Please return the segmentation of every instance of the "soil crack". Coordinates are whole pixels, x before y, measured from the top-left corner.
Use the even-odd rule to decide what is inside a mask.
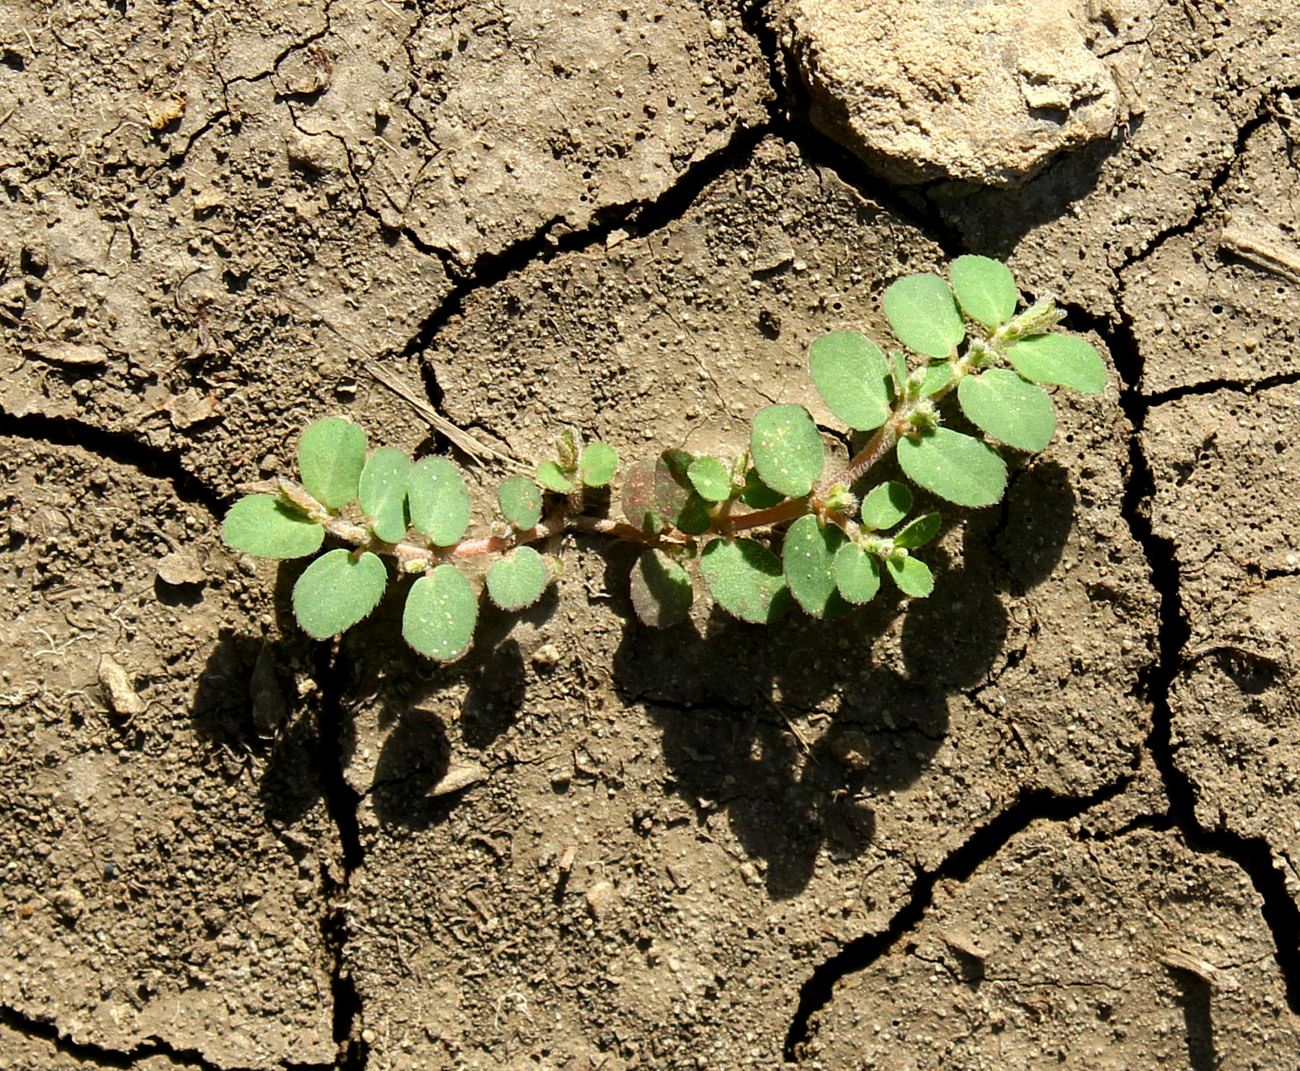
[[[865,970],[895,947],[899,940],[920,922],[932,903],[936,885],[943,880],[965,881],[979,866],[993,858],[1011,839],[1038,821],[1069,821],[1119,795],[1133,781],[1133,774],[1127,774],[1085,796],[1064,796],[1045,790],[1023,791],[1012,804],[989,821],[953,851],[934,870],[920,871],[906,903],[897,911],[883,931],[863,935],[851,941],[817,967],[802,988],[800,1001],[785,1041],[784,1056],[788,1062],[797,1062],[809,1037],[811,1018],[831,1001],[835,987],[845,976]]]
[[[1283,872],[1275,866],[1271,847],[1263,837],[1247,837],[1226,828],[1203,828],[1195,816],[1196,789],[1190,777],[1176,764],[1170,692],[1186,661],[1185,654],[1191,631],[1182,598],[1180,567],[1174,543],[1156,533],[1149,509],[1155,492],[1155,475],[1140,443],[1146,417],[1161,396],[1145,396],[1139,388],[1144,364],[1132,325],[1123,312],[1121,290],[1121,321],[1113,327],[1095,319],[1088,325],[1106,341],[1121,379],[1120,405],[1131,426],[1130,447],[1130,474],[1120,510],[1146,557],[1159,600],[1158,659],[1139,675],[1138,695],[1152,707],[1152,728],[1146,744],[1162,779],[1169,805],[1166,821],[1176,828],[1192,851],[1217,855],[1236,864],[1247,874],[1262,901],[1261,914],[1271,932],[1291,1011],[1300,1014],[1300,909],[1288,893]],[[1300,376],[1274,377],[1294,383]]]
[[[59,1052],[80,1061],[108,1068],[132,1069],[141,1061],[155,1057],[164,1057],[179,1065],[195,1068],[201,1071],[263,1071],[263,1069],[217,1064],[207,1060],[196,1050],[174,1047],[161,1038],[151,1037],[129,1049],[121,1050],[86,1042],[73,1041],[64,1034],[54,1022],[32,1017],[6,1005],[0,1005],[0,1025],[24,1037],[46,1041]],[[307,1064],[284,1061],[274,1065],[285,1071],[326,1071],[331,1065]]]
[[[1143,395],[1146,410],[1189,397],[1208,395],[1222,391],[1241,393],[1251,395],[1279,387],[1300,383],[1300,371],[1270,376],[1256,380],[1214,379],[1176,387]]]
[[[14,415],[0,408],[0,434],[56,446],[80,449],[137,471],[146,477],[169,482],[183,501],[203,506],[214,518],[224,515],[228,502],[223,496],[186,469],[178,456],[142,442],[127,432],[105,430],[77,420],[34,413]]]
[[[330,645],[323,648],[316,670],[322,697],[317,747],[318,773],[328,814],[335,826],[342,851],[337,866],[326,863],[322,868],[322,883],[327,909],[321,921],[321,932],[330,960],[330,975],[333,1004],[333,1036],[338,1048],[336,1071],[364,1071],[369,1050],[362,1036],[363,1009],[361,999],[346,961],[346,951],[351,932],[349,896],[352,876],[364,861],[358,814],[362,796],[348,783],[344,771],[343,739],[346,714],[341,698],[343,691],[343,672],[337,651]]]
[[[1132,252],[1117,271],[1117,299],[1122,299],[1122,277],[1124,272],[1151,256],[1169,240],[1192,233],[1198,228],[1210,211],[1217,193],[1221,191],[1231,177],[1235,167],[1244,156],[1247,144],[1253,134],[1268,122],[1276,118],[1278,101],[1284,97],[1293,101],[1300,97],[1300,85],[1273,89],[1262,94],[1257,103],[1255,114],[1238,128],[1231,151],[1210,178],[1209,182],[1187,219],[1163,228],[1140,249]]]

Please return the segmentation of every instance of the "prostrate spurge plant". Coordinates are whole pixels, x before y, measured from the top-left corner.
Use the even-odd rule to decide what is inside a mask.
[[[730,461],[669,449],[624,471],[619,495],[624,521],[606,515],[619,460],[613,448],[567,429],[531,477],[512,475],[497,488],[498,522],[486,534],[465,538],[471,515],[470,492],[457,466],[441,456],[412,461],[392,447],[368,451],[362,428],[338,417],[308,425],[299,444],[300,485],[284,480],[237,501],[224,521],[223,537],[234,549],[276,560],[316,555],[328,539],[336,545],[310,563],[293,588],[293,607],[300,626],[318,640],[339,634],[372,613],[391,580],[385,557],[402,573],[419,574],[406,595],[402,633],[413,648],[434,660],[453,661],[470,647],[478,615],[480,574],[491,601],[508,611],[535,604],[558,571],[558,561],[535,550],[569,531],[602,535],[646,545],[631,575],[631,598],[637,616],[648,625],[667,627],[685,618],[693,600],[692,573],[697,571],[719,606],[747,623],[771,622],[793,601],[815,618],[838,615],[875,597],[885,573],[907,596],[926,597],[934,587],[930,569],[912,553],[938,534],[941,517],[933,512],[911,518],[914,494],[903,482],[880,482],[857,495],[860,484],[892,451],[907,479],[943,500],[968,509],[993,505],[1004,495],[1008,471],[997,446],[1033,453],[1046,447],[1056,427],[1052,402],[1040,384],[1096,393],[1106,386],[1106,369],[1095,348],[1079,337],[1052,332],[1064,315],[1047,299],[1017,313],[1019,295],[1010,270],[992,259],[964,255],[951,264],[951,284],[934,274],[911,275],[894,282],[883,294],[883,311],[902,346],[924,360],[911,361],[899,350],[887,355],[863,334],[836,331],[810,347],[810,376],[830,411],[854,431],[873,434],[846,466],[827,473],[823,439],[807,409],[795,403],[767,406],[754,417],[748,452]],[[943,425],[939,403],[954,394],[963,414],[986,438],[975,437]]]

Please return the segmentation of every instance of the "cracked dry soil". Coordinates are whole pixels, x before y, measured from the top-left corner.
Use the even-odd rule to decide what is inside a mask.
[[[0,568],[6,602],[0,676],[0,1069],[771,1068],[1294,1068],[1300,1064],[1300,578],[1298,70],[1300,12],[1252,0],[1096,4],[1126,65],[1124,123],[1013,188],[890,185],[819,130],[791,38],[795,7],[696,0],[560,5],[333,0],[168,4],[1,1],[0,15]],[[937,595],[909,609],[888,600],[836,625],[803,620],[760,632],[701,610],[680,632],[652,635],[630,620],[627,551],[573,544],[557,591],[519,621],[486,609],[474,655],[437,669],[401,648],[390,604],[334,647],[309,644],[286,616],[294,572],[230,556],[215,529],[240,485],[290,466],[297,429],[323,412],[347,413],[380,440],[415,451],[451,450],[485,488],[573,421],[635,457],[660,443],[731,449],[760,404],[811,399],[802,365],[811,338],[844,325],[882,333],[877,296],[890,279],[968,251],[1008,257],[1027,292],[1065,294],[1072,320],[1111,356],[1112,386],[1100,398],[1065,399],[1054,444],[1017,466],[1005,506],[961,518],[943,537]],[[104,658],[121,667],[140,704],[114,711],[102,682]],[[478,780],[453,795],[434,791],[443,777],[474,764]]]

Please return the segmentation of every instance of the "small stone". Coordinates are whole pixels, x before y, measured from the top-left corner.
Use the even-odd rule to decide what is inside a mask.
[[[208,186],[194,194],[193,201],[193,208],[196,213],[201,214],[226,204],[226,195],[224,190],[217,186]]]
[[[70,367],[85,368],[101,368],[107,365],[107,354],[103,347],[93,344],[82,344],[67,342],[58,342],[41,345],[35,351],[35,356],[49,363]]]
[[[106,694],[111,710],[122,717],[130,717],[142,713],[147,707],[135,691],[131,681],[124,668],[109,655],[101,655],[98,670],[99,681]]]
[[[449,766],[442,778],[428,792],[428,797],[438,797],[453,794],[480,782],[486,779],[488,772],[485,768],[475,763],[463,763]]]
[[[155,132],[161,131],[184,116],[187,102],[183,93],[173,93],[152,102],[145,108],[151,130]]]
[[[588,889],[585,895],[587,910],[590,916],[597,921],[603,919],[616,904],[619,897],[616,887],[610,881],[602,881],[596,883]]]
[[[535,666],[548,668],[557,665],[560,660],[560,654],[558,649],[553,643],[545,643],[538,647],[531,656],[531,661]]]
[[[85,906],[84,897],[75,887],[65,886],[54,896],[54,907],[61,918],[66,922],[73,923],[77,921],[83,913]]]
[[[725,39],[727,35],[727,27],[725,21],[718,18],[713,18],[709,24],[709,33],[711,38],[715,41],[721,41]]]
[[[911,184],[946,178],[994,187],[1021,184],[1060,152],[1107,138],[1141,106],[1119,92],[1115,53],[1088,48],[1104,25],[1082,0],[934,0],[925,4],[896,0],[863,5],[843,0],[793,0],[787,7],[789,52],[809,92],[811,121],[891,181]]]
[[[865,734],[856,730],[844,729],[833,732],[830,741],[830,749],[836,760],[849,769],[859,771],[867,769],[870,764],[869,744]]]
[[[203,394],[195,389],[174,397],[168,405],[171,425],[178,430],[183,430],[209,419],[215,414],[217,406],[214,397],[209,394]]]
[[[157,575],[166,584],[174,586],[202,585],[206,578],[202,566],[193,552],[188,550],[182,550],[169,553],[159,560],[156,566]]]

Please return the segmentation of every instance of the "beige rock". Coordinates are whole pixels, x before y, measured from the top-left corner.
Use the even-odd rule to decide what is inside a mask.
[[[786,6],[789,45],[811,97],[811,120],[894,182],[915,183],[944,178],[997,186],[1023,182],[1056,153],[1109,137],[1129,112],[1109,65],[1088,48],[1095,36],[1078,0],[937,0],[933,3],[893,0],[863,6],[838,0],[794,0]]]

